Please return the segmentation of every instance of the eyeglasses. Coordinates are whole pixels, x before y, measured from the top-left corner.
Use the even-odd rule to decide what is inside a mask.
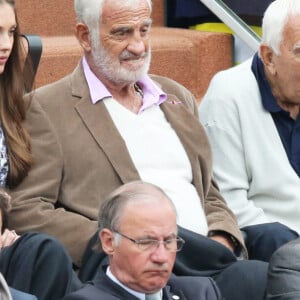
[[[185,241],[181,238],[177,236],[176,238],[170,238],[166,240],[161,241],[154,239],[144,239],[136,240],[125,235],[117,231],[113,231],[117,234],[129,240],[135,244],[136,244],[139,249],[143,251],[152,251],[156,249],[161,243],[164,245],[165,249],[171,252],[176,252],[180,251],[185,243]]]

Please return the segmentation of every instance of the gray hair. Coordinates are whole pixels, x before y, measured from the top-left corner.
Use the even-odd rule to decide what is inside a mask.
[[[98,226],[100,231],[105,228],[112,230],[116,230],[119,226],[120,220],[123,214],[124,208],[129,202],[134,201],[141,200],[148,196],[167,199],[174,210],[176,216],[176,210],[174,205],[170,198],[166,194],[162,189],[150,183],[145,182],[141,181],[134,181],[123,185],[118,188],[108,196],[101,206],[99,211]]]
[[[300,0],[276,0],[270,4],[266,10],[264,14],[262,25],[262,43],[270,47],[274,51],[276,55],[280,55],[280,45],[283,39],[283,34],[284,28],[287,22],[289,17],[297,15],[300,15]]]

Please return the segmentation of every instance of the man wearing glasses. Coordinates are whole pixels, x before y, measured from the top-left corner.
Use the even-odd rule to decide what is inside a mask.
[[[219,290],[212,279],[203,277],[176,277],[171,275],[177,252],[181,250],[184,245],[185,241],[177,235],[177,218],[175,208],[173,204],[161,189],[151,184],[140,181],[136,181],[123,185],[114,191],[101,206],[99,217],[99,237],[101,248],[109,257],[109,266],[101,267],[93,282],[80,290],[67,296],[64,300],[79,299],[104,299],[108,300],[112,299],[143,300],[153,299],[157,300],[174,299],[207,299],[211,300],[222,299]]]

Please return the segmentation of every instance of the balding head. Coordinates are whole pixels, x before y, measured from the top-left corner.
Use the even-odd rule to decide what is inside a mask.
[[[168,202],[173,209],[176,216],[176,211],[173,203],[162,189],[152,184],[141,181],[134,181],[121,186],[111,193],[103,203],[100,208],[99,213],[98,224],[100,230],[104,228],[113,229],[117,227],[125,206],[129,203],[134,201],[145,202],[153,202],[160,203],[164,201]]]
[[[99,236],[103,251],[109,255],[110,270],[115,277],[124,285],[136,291],[144,293],[152,293],[157,291],[165,286],[170,275],[175,261],[177,251],[181,250],[184,241],[177,236],[176,212],[172,203],[165,193],[159,188],[151,184],[139,181],[126,184],[120,187],[111,194],[103,204],[100,211],[99,222],[100,231]]]

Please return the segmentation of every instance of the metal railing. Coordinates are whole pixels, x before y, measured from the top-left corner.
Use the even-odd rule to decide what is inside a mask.
[[[235,13],[221,0],[199,0],[224,23],[242,40],[254,51],[258,50],[261,38],[256,34],[256,32],[252,30],[250,26],[249,26]]]

